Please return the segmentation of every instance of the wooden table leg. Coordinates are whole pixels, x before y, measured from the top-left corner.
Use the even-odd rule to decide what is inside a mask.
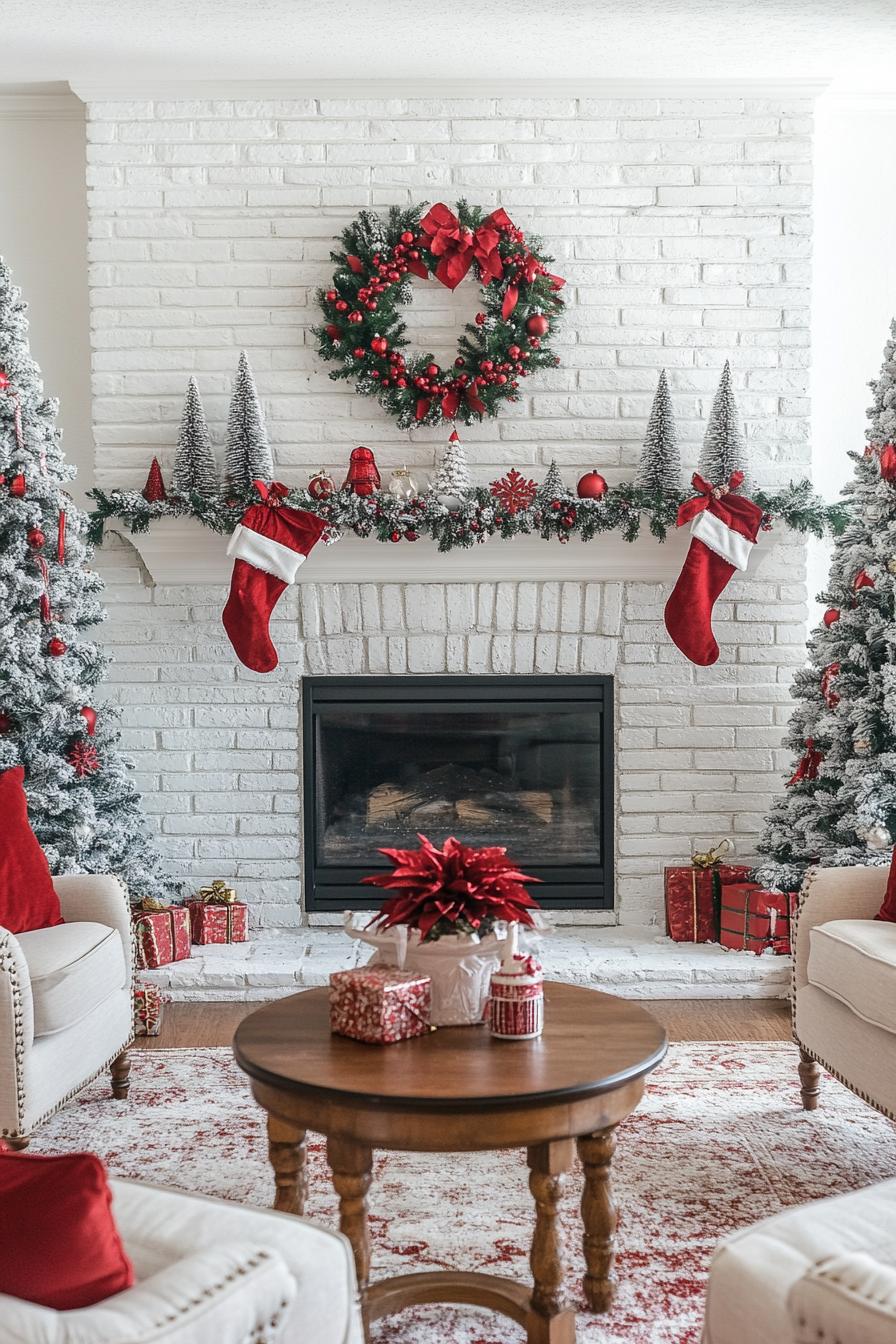
[[[820,1091],[821,1079],[821,1069],[817,1061],[801,1047],[800,1052],[800,1060],[798,1068],[803,1109],[809,1111],[817,1109]]]
[[[577,1141],[578,1152],[584,1169],[585,1183],[581,1205],[584,1228],[583,1245],[586,1267],[583,1285],[586,1299],[593,1312],[606,1312],[615,1297],[616,1283],[614,1271],[615,1241],[618,1213],[612,1190],[611,1165],[616,1146],[615,1128],[610,1128],[592,1135],[580,1137]]]
[[[301,1216],[304,1211],[307,1190],[306,1167],[306,1132],[269,1113],[267,1124],[269,1159],[274,1171],[276,1192],[273,1206],[275,1210]]]
[[[334,1188],[339,1198],[340,1214],[340,1230],[349,1240],[353,1249],[365,1336],[369,1334],[369,1317],[367,1299],[370,1265],[370,1241],[368,1221],[367,1194],[370,1186],[372,1173],[372,1151],[369,1146],[336,1136],[329,1136],[327,1140],[327,1152]]]
[[[533,1279],[530,1311],[526,1323],[528,1344],[575,1344],[575,1311],[563,1304],[563,1262],[558,1235],[557,1214],[573,1155],[573,1140],[557,1140],[532,1146],[527,1151],[530,1189],[536,1204],[536,1218],[530,1257]]]

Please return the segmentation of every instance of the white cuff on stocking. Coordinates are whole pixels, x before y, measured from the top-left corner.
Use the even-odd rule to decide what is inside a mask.
[[[294,582],[298,569],[307,557],[286,545],[242,525],[238,524],[227,547],[227,554],[235,559],[241,559],[253,566],[289,584]]]
[[[702,542],[711,550],[739,570],[747,570],[750,556],[755,543],[732,528],[707,510],[702,510],[693,520],[691,526],[691,534]]]

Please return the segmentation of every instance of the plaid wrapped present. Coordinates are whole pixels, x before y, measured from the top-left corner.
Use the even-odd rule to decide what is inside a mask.
[[[758,955],[769,948],[777,955],[788,955],[791,950],[791,915],[794,905],[793,894],[764,891],[756,883],[742,882],[724,886],[722,895],[720,940],[723,946],[732,950],[752,951]]]
[[[391,1043],[425,1034],[431,1030],[431,978],[415,972],[405,972],[389,966],[369,965],[361,968],[332,973],[330,977],[330,1023],[332,1032],[370,1043]]]
[[[137,947],[137,965],[139,969],[154,969],[169,963],[190,958],[191,950],[190,916],[185,906],[161,906],[155,909],[155,902],[152,908],[135,910],[132,915]]]
[[[160,1032],[162,1021],[164,1004],[170,1001],[170,996],[164,994],[159,986],[149,982],[137,982],[134,991],[134,1036],[157,1036]]]
[[[741,882],[748,878],[751,870],[748,866],[717,863],[707,866],[690,865],[672,866],[664,868],[664,890],[667,932],[674,941],[700,943],[720,941],[720,914],[723,887],[729,883]]]

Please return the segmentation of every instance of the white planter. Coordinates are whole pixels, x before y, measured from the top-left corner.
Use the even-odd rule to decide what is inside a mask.
[[[432,982],[431,1022],[437,1026],[477,1025],[483,1021],[489,994],[491,976],[501,963],[506,932],[503,927],[481,939],[463,935],[448,935],[431,942],[422,943],[418,932],[398,925],[382,933],[355,928],[347,913],[344,926],[347,935],[363,941],[376,948],[369,964],[391,965],[428,975]]]

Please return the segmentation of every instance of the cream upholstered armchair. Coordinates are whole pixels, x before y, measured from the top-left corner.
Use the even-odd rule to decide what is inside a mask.
[[[60,1312],[0,1294],[0,1344],[191,1344],[364,1344],[352,1250],[346,1238],[293,1215],[241,1208],[228,1203],[127,1181],[111,1180],[112,1210],[124,1248],[134,1268],[135,1285],[93,1306]]]
[[[130,911],[126,891],[118,879],[108,875],[74,875],[53,878],[65,924],[14,935],[0,926],[0,1136],[15,1148],[24,1148],[36,1128],[104,1070],[111,1067],[113,1096],[127,1097],[129,1066],[127,1050],[133,1037],[132,942]]]

